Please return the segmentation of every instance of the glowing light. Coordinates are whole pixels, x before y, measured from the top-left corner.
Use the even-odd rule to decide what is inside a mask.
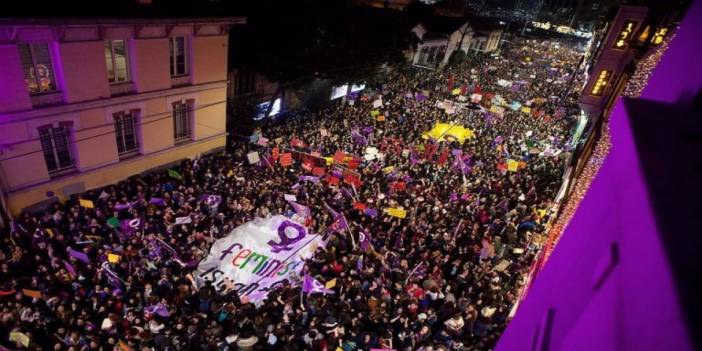
[[[657,65],[668,48],[670,41],[672,41],[675,36],[674,34],[670,36],[663,37],[661,45],[657,46],[655,50],[638,62],[635,72],[629,80],[624,90],[623,95],[630,97],[638,97],[645,87],[653,70]]]
[[[630,20],[625,20],[622,29],[619,34],[613,45],[613,48],[618,49],[625,49],[627,45],[628,40],[630,39],[632,35],[637,22]]]
[[[605,88],[611,77],[611,71],[605,70],[601,70],[591,90],[591,95],[596,96],[601,96]]]
[[[658,28],[651,39],[651,44],[656,45],[660,45],[663,41],[665,37],[668,32],[668,28],[662,27]]]

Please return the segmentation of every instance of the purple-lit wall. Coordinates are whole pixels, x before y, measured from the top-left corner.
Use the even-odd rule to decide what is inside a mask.
[[[671,103],[689,99],[698,92],[702,78],[702,66],[699,62],[702,50],[700,42],[702,31],[702,7],[697,0],[690,8],[682,25],[678,32],[676,43],[670,46],[662,61],[654,70],[648,85],[644,90],[641,96],[642,98]]]
[[[525,299],[498,344],[497,351],[540,350],[671,350],[682,351],[693,350],[691,339],[687,331],[673,278],[652,212],[628,117],[623,102],[618,101],[611,116],[612,149],[545,267],[533,283]],[[692,5],[676,37],[643,94],[645,98],[670,102],[696,94],[702,86],[702,70],[698,40],[702,33],[702,4],[698,2]],[[618,243],[617,254],[612,252],[613,242]],[[607,271],[614,261],[619,261],[613,270]]]

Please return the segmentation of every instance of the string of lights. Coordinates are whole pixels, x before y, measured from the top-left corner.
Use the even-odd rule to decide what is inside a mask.
[[[654,69],[658,64],[667,50],[670,42],[674,39],[677,28],[672,35],[666,36],[664,40],[652,53],[645,57],[638,63],[634,73],[628,82],[624,90],[623,95],[629,97],[636,98],[640,96],[648,81]]]
[[[544,261],[548,259],[574,215],[607,156],[611,147],[610,127],[609,124],[610,119],[608,117],[604,123],[602,136],[596,143],[594,150],[591,156],[580,175],[576,177],[574,187],[571,194],[564,204],[562,212],[549,231],[547,245],[544,249],[545,253]],[[669,36],[650,54],[641,60],[637,65],[635,72],[628,82],[622,94],[625,96],[635,98],[639,97],[646,86],[653,71],[664,55],[668,48],[670,42],[674,39],[675,34]]]

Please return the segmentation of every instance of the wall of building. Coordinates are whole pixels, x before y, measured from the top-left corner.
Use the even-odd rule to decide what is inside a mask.
[[[7,206],[14,215],[29,206],[48,199],[47,192],[62,201],[77,189],[88,190],[107,185],[149,169],[224,147],[226,142],[227,42],[226,28],[221,25],[179,25],[146,26],[140,30],[130,26],[112,26],[108,28],[86,27],[56,28],[53,36],[44,26],[37,30],[40,35],[33,34],[31,26],[17,30],[19,40],[31,42],[32,38],[49,43],[58,91],[49,95],[58,97],[57,103],[38,105],[35,96],[30,96],[23,75],[18,50],[12,39],[1,35],[12,31],[0,31],[0,42],[6,42],[0,48],[0,74],[3,78],[0,88],[0,187],[7,201]],[[63,172],[50,173],[45,160],[38,127],[71,122],[69,141],[74,167]],[[103,40],[126,39],[130,82],[114,85],[108,82]],[[119,155],[116,138],[114,114],[136,110],[136,139],[138,146],[137,152]],[[186,37],[188,76],[170,77],[169,35]],[[173,104],[180,102],[187,103],[190,113],[190,138],[175,144],[174,135]],[[114,90],[125,85],[126,89]]]

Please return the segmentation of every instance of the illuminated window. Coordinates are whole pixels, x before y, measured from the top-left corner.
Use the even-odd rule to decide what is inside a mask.
[[[636,21],[626,20],[623,24],[622,28],[614,42],[613,48],[622,50],[627,47],[628,43],[632,36],[637,23]]]
[[[69,139],[71,123],[59,123],[58,126],[49,125],[43,126],[38,128],[40,140],[47,167],[50,174],[54,174],[73,167],[74,163],[70,150],[70,144]]]
[[[114,115],[114,124],[117,148],[119,156],[124,156],[132,154],[138,150],[138,142],[136,130],[137,126],[137,110],[126,112],[119,112]]]
[[[106,40],[104,43],[105,56],[108,75],[108,79],[110,83],[120,83],[129,81],[128,64],[127,57],[126,40]]]
[[[187,67],[186,57],[187,53],[186,46],[186,38],[181,36],[182,37],[172,37],[170,40],[170,76],[182,76],[188,74]]]
[[[173,104],[174,137],[176,144],[186,142],[191,139],[191,112],[189,106],[193,104],[191,104],[184,102],[178,102]]]
[[[595,82],[592,87],[590,94],[594,96],[601,96],[607,85],[611,77],[612,72],[607,70],[601,70]]]
[[[30,94],[38,94],[50,92],[57,90],[53,70],[49,48],[47,43],[32,43],[30,44],[17,44],[19,52],[26,84]]]
[[[651,39],[651,44],[658,45],[662,43],[668,31],[668,28],[662,27],[661,28],[657,28],[654,34]]]

